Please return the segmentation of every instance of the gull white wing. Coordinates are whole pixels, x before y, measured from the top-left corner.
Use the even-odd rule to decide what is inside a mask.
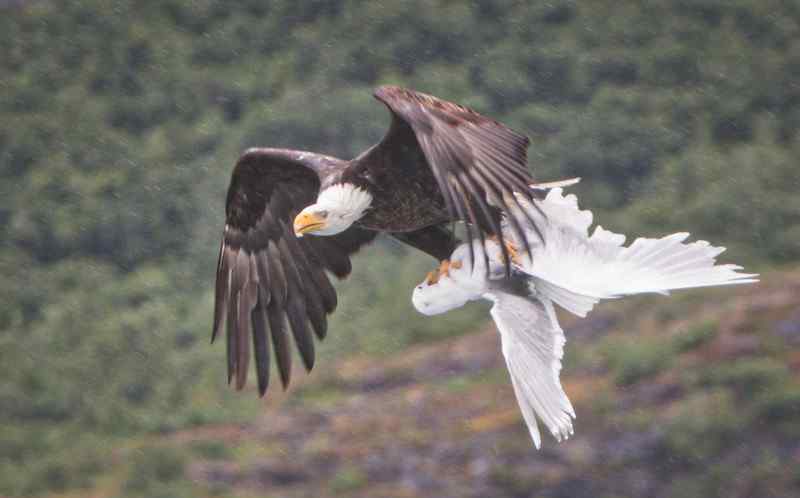
[[[554,188],[538,206],[541,212],[520,198],[521,205],[543,231],[544,244],[529,233],[533,259],[518,250],[511,281],[506,280],[499,245],[491,239],[485,243],[490,266],[487,272],[481,257],[476,259],[474,269],[470,270],[468,244],[462,244],[452,253],[451,260],[462,264],[451,265],[449,275],[440,276],[437,283],[424,282],[415,288],[412,300],[418,311],[430,315],[442,313],[461,306],[469,301],[483,298],[495,303],[490,311],[501,337],[502,349],[521,411],[537,449],[542,443],[536,420],[537,416],[559,441],[573,433],[574,410],[562,387],[559,379],[565,339],[554,310],[555,303],[580,316],[585,316],[599,300],[646,292],[666,293],[674,289],[755,282],[757,275],[738,273],[741,268],[734,265],[715,265],[715,258],[725,249],[712,246],[704,241],[684,243],[689,234],[681,233],[658,239],[639,238],[628,247],[624,246],[625,236],[608,231],[598,226],[590,236],[592,212],[579,210],[575,195],[563,196],[561,188]],[[505,225],[503,235],[517,247],[521,247],[514,230]],[[513,284],[527,283],[529,294],[523,296]],[[480,242],[476,240],[472,251],[480,255]]]
[[[559,325],[551,302],[546,299],[528,298],[505,293],[486,295],[494,304],[490,311],[501,337],[502,350],[522,414],[536,447],[541,448],[541,437],[536,420],[537,415],[558,441],[568,438],[573,432],[572,420],[575,416],[575,412],[560,383],[561,362],[565,340],[563,331]]]
[[[590,236],[589,230],[593,217],[591,211],[579,209],[575,195],[563,195],[562,189],[555,187],[539,205],[545,216],[533,209],[527,209],[543,229],[545,243],[537,245],[533,252],[533,262],[524,254],[517,268],[534,277],[531,286],[577,316],[585,316],[597,301],[640,293],[656,293],[667,294],[672,290],[721,285],[731,285],[755,282],[757,275],[738,273],[741,267],[734,265],[716,265],[716,257],[726,249],[712,246],[706,241],[686,243],[689,233],[677,233],[658,239],[638,238],[628,247],[624,246],[626,236],[606,230],[598,225]]]
[[[440,276],[435,284],[425,281],[415,287],[411,300],[416,309],[426,315],[439,314],[461,306],[468,301],[484,298],[494,303],[490,311],[500,334],[502,349],[520,408],[527,426],[537,448],[541,446],[541,438],[536,419],[537,415],[559,441],[572,435],[572,419],[576,415],[559,381],[565,337],[557,321],[552,302],[535,294],[521,296],[502,290],[502,285],[492,285],[502,280],[505,274],[499,249],[492,241],[486,246],[491,259],[488,273],[484,270],[483,261],[478,258],[474,269],[470,270],[468,245],[463,244],[454,251],[450,259],[461,265],[451,265],[448,275]]]

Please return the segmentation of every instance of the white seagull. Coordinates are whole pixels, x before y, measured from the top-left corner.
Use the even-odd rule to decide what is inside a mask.
[[[757,282],[756,274],[738,273],[742,268],[732,264],[716,265],[715,258],[726,249],[712,246],[706,241],[685,242],[690,233],[677,233],[658,239],[638,238],[628,246],[624,245],[626,237],[597,226],[590,235],[589,229],[593,219],[591,211],[579,209],[576,195],[564,195],[562,188],[578,180],[538,185],[550,191],[543,200],[534,200],[536,207],[519,195],[520,204],[542,233],[541,239],[533,234],[534,227],[529,224],[527,236],[532,245],[530,254],[514,249],[522,246],[514,230],[504,224],[503,231],[506,247],[513,256],[512,278],[506,278],[501,249],[496,239],[486,241],[488,272],[484,257],[476,257],[473,265],[470,260],[471,253],[482,255],[481,241],[473,240],[473,252],[467,242],[457,247],[451,255],[449,268],[443,267],[441,272],[431,275],[413,290],[412,302],[418,311],[427,315],[439,314],[462,306],[470,300],[486,299],[493,303],[490,313],[501,336],[502,349],[521,411],[536,447],[541,448],[541,436],[535,418],[540,419],[559,442],[573,434],[574,409],[559,381],[565,336],[557,320],[554,304],[582,318],[601,300],[643,293],[667,294],[672,290]]]

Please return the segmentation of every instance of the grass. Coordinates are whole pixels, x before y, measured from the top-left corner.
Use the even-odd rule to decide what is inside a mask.
[[[189,444],[189,450],[198,457],[209,460],[228,460],[233,458],[233,454],[228,443],[218,440],[200,440],[198,441],[194,441]]]
[[[505,385],[509,380],[508,374],[505,365],[497,368],[486,369],[476,372],[454,376],[450,376],[441,381],[437,381],[437,386],[441,386],[447,391],[455,393],[469,391],[477,386],[484,385]]]
[[[800,438],[800,425],[798,421],[800,417],[800,385],[793,384],[779,387],[762,393],[753,403],[753,414],[760,421],[778,429],[784,436],[792,438]]]
[[[185,484],[184,473],[188,459],[184,449],[165,446],[155,446],[140,449],[133,454],[127,477],[122,487],[124,496],[139,496],[151,498],[173,496],[179,493],[188,491]]]
[[[741,432],[750,423],[750,418],[739,409],[733,393],[730,389],[721,387],[709,390],[699,391],[682,400],[673,408],[669,417],[665,419],[666,436],[664,445],[667,459],[679,464],[683,463],[691,465],[699,461],[704,461],[718,454],[726,447],[739,441]]]
[[[305,385],[298,389],[288,398],[287,402],[291,405],[306,405],[321,409],[331,407],[333,407],[348,396],[348,392],[346,388],[335,381],[330,381],[325,380]]]
[[[347,465],[335,474],[330,483],[331,491],[338,493],[343,493],[356,490],[365,486],[368,484],[367,476],[359,467],[352,465]]]
[[[605,344],[604,351],[607,363],[612,373],[616,384],[623,387],[632,385],[642,380],[653,376],[668,368],[674,359],[674,352],[669,343],[663,340],[656,340],[640,337],[639,338],[611,339]]]
[[[695,325],[684,332],[680,333],[674,337],[672,345],[677,352],[685,352],[693,350],[706,344],[713,340],[717,333],[718,325],[716,321],[710,320]]]
[[[727,386],[750,397],[754,394],[777,389],[791,383],[791,376],[784,362],[775,358],[765,357],[757,358],[744,358],[729,362],[710,366],[700,372],[700,384],[708,386]]]

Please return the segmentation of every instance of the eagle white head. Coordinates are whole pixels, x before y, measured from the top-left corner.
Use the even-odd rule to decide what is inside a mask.
[[[365,211],[371,206],[373,197],[368,191],[352,184],[346,183],[339,183],[326,188],[319,193],[316,203],[306,207],[294,219],[294,231],[296,236],[300,237],[307,233],[325,236],[335,235],[342,232],[363,216]]]

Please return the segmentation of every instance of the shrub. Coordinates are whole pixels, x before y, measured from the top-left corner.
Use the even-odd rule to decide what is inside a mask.
[[[180,450],[163,446],[147,447],[135,452],[132,458],[127,478],[123,486],[125,493],[136,496],[152,496],[154,491],[160,491],[164,486],[179,480],[183,477],[186,457]]]
[[[714,321],[707,321],[695,326],[684,332],[679,333],[673,340],[673,347],[679,352],[685,352],[699,347],[709,342],[716,336],[717,330],[717,323]]]
[[[701,383],[710,386],[724,386],[750,397],[757,393],[783,387],[790,382],[790,376],[786,367],[781,361],[770,358],[746,358],[727,363],[715,365],[701,373]]]
[[[689,465],[712,457],[729,445],[739,442],[742,429],[749,423],[748,417],[739,408],[730,389],[718,388],[713,390],[701,391],[680,402],[677,408],[677,414],[668,419],[665,424],[666,435],[664,442],[665,458],[675,459],[677,465]]]
[[[670,366],[673,359],[673,353],[669,345],[661,341],[653,341],[645,342],[640,338],[633,338],[629,339],[616,339],[606,345],[605,352],[608,364],[612,371],[615,381],[618,385],[625,386],[631,385],[645,378],[653,376]]]
[[[367,475],[359,468],[352,465],[347,465],[337,471],[330,484],[331,490],[337,493],[341,493],[355,490],[364,487],[367,483]]]
[[[772,389],[763,393],[754,400],[753,407],[753,415],[759,422],[776,428],[786,436],[795,439],[800,438],[800,426],[797,422],[800,418],[800,387],[795,384],[776,386]]]

